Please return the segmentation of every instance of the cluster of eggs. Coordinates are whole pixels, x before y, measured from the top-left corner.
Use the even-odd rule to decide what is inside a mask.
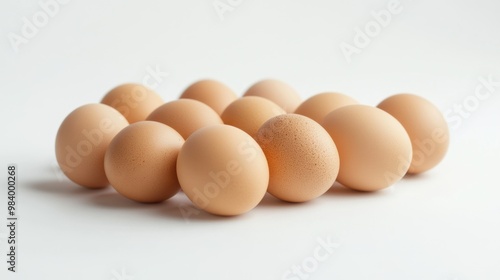
[[[238,215],[253,209],[263,198],[266,192],[282,200],[290,202],[305,202],[321,196],[337,181],[345,187],[360,191],[376,191],[392,185],[407,173],[416,174],[429,170],[440,162],[446,153],[449,141],[448,127],[440,111],[426,99],[412,94],[398,94],[387,98],[375,107],[360,104],[354,99],[341,93],[329,92],[317,94],[302,102],[298,93],[287,84],[277,80],[263,80],[251,86],[240,99],[228,86],[213,80],[201,80],[189,86],[177,100],[165,103],[157,93],[140,84],[126,84],[118,86],[106,94],[100,103],[84,105],[71,112],[62,123],[56,136],[56,158],[62,170],[71,181],[88,188],[103,188],[110,184],[117,192],[134,201],[145,203],[161,202],[173,196],[181,189],[196,206],[215,215]]]

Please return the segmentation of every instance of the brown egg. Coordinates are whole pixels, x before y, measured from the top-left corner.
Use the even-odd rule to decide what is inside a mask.
[[[269,171],[265,155],[255,140],[243,131],[235,127],[226,125],[213,125],[199,130],[192,134],[186,141],[179,154],[177,162],[177,172],[181,188],[192,202],[198,207],[212,214],[228,216],[242,214],[252,209],[261,201],[265,194],[269,180]]]
[[[194,99],[203,102],[209,106],[220,115],[228,105],[232,102],[237,99],[236,94],[228,87],[224,84],[218,81],[212,80],[201,80],[194,83],[184,90],[180,97],[181,98]]]
[[[330,92],[325,92],[313,96],[308,99],[301,104],[295,111],[296,114],[304,115],[314,120],[319,123],[322,123],[325,116],[332,111],[339,108],[344,106],[358,104],[358,102],[352,98],[346,95],[340,93]]]
[[[403,126],[409,135],[412,143],[413,151],[413,156],[408,173],[416,174],[424,172],[436,166],[444,157],[447,151],[449,143],[449,132],[447,122],[439,110],[429,101],[419,96],[411,94],[398,94],[387,98],[380,103],[377,107],[387,112],[397,119]]]
[[[324,128],[312,119],[296,114],[287,114],[274,117],[262,125],[258,132],[257,140],[264,152],[268,161],[270,173],[270,180],[268,188],[269,193],[282,200],[292,202],[304,202],[318,197],[327,191],[334,183],[339,170],[339,157],[336,146]]]
[[[111,184],[117,192],[130,199],[138,202],[149,203],[161,202],[173,196],[179,189],[179,185],[176,173],[176,162],[179,151],[184,142],[182,136],[173,129],[161,123],[150,121],[142,121],[130,125],[121,131],[111,142],[105,155],[104,165],[106,174]]]
[[[267,79],[258,82],[251,86],[244,94],[244,96],[259,96],[271,100],[282,108],[288,113],[293,113],[302,101],[300,96],[292,87],[285,83],[281,81],[277,80]]]
[[[224,111],[221,116],[221,117],[225,124],[231,125],[239,128],[246,132],[254,138],[257,136],[257,132],[264,122],[273,117],[279,115],[287,113],[283,109],[273,102],[264,98],[256,96],[246,96],[248,97],[243,97],[231,103]]]
[[[147,120],[160,122],[171,127],[181,134],[184,139],[187,139],[192,133],[201,128],[206,126],[223,123],[219,115],[209,106],[199,101],[191,99],[181,99],[169,102],[159,107],[148,116]]]
[[[112,139],[117,133],[128,125],[127,121],[118,111],[111,107],[103,104],[89,104],[80,107],[71,112],[64,120],[60,126],[56,138],[56,156],[58,164],[66,176],[74,182],[85,187],[92,188],[103,188],[109,184],[108,180],[105,175],[104,166],[104,156],[107,148]]]
[[[326,116],[322,125],[328,132],[336,144],[340,158],[340,169],[337,180],[343,185],[352,189],[363,191],[374,191],[386,188],[402,178],[408,170],[412,155],[411,143],[408,135],[402,125],[391,115],[377,108],[363,105],[349,105],[333,111]]]
[[[129,83],[121,85],[114,88],[103,97],[101,103],[108,105],[116,109],[131,123],[145,120],[150,113],[164,103],[161,97],[154,91],[142,85]]]

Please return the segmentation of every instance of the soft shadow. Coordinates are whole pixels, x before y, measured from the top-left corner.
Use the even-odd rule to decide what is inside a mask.
[[[426,173],[415,174],[411,174],[407,173],[403,178],[403,180],[409,180],[407,181],[414,180],[420,180],[424,179],[428,177],[428,174]]]
[[[348,188],[337,182],[333,183],[335,184],[324,194],[327,195],[339,196],[348,197],[365,197],[372,196],[381,195],[385,193],[383,190],[379,191],[369,192],[363,191],[359,191],[352,189]]]
[[[211,214],[199,208],[192,204],[183,192],[179,192],[173,197],[168,200],[156,209],[155,213],[160,216],[172,218],[183,221],[187,223],[192,222],[214,221],[218,221],[222,222],[237,219],[241,216],[222,216]]]
[[[131,200],[121,195],[118,192],[114,191],[93,196],[88,198],[88,202],[93,205],[102,208],[126,210],[131,209],[135,211],[139,210],[144,211],[149,215],[154,215],[163,218],[173,218],[180,221],[190,222],[201,221],[212,221],[233,219],[232,217],[216,216],[195,207],[187,198],[184,193],[178,193],[173,197],[162,202],[154,203],[142,203]]]
[[[267,192],[263,199],[259,204],[257,207],[300,207],[304,205],[308,204],[308,202],[289,202],[281,200],[268,193]]]
[[[152,214],[165,218],[173,218],[180,221],[190,222],[203,221],[228,221],[236,219],[241,216],[217,216],[195,207],[189,200],[183,192],[179,192],[173,197],[165,201],[158,203],[142,203],[133,201],[121,195],[109,186],[101,189],[91,189],[80,186],[70,181],[64,180],[48,180],[46,181],[37,181],[27,182],[26,186],[31,189],[38,192],[61,196],[78,198],[85,197],[85,203],[96,207],[111,209],[121,209],[146,210],[148,215]]]
[[[68,196],[87,195],[100,193],[110,188],[94,189],[86,188],[78,185],[69,181],[61,180],[48,180],[46,181],[36,181],[28,182],[26,185],[32,189],[39,192],[50,193],[64,196]]]
[[[128,209],[135,209],[156,208],[160,207],[159,205],[165,202],[157,203],[141,203],[133,201],[123,196],[116,192],[109,192],[93,196],[89,198],[89,202],[93,205],[104,208]]]
[[[109,209],[117,209],[121,211],[128,210],[145,215],[149,217],[153,216],[157,219],[170,219],[172,218],[180,222],[183,220],[187,223],[199,221],[220,220],[224,218],[211,215],[186,203],[179,203],[179,199],[175,199],[178,194],[171,198],[161,202],[153,203],[142,203],[131,200],[121,195],[118,192],[114,191],[90,197],[87,202],[92,205],[97,207]]]

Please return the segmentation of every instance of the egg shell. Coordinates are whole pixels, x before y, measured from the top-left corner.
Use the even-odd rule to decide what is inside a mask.
[[[256,96],[247,96],[236,100],[227,107],[222,114],[221,117],[225,124],[231,125],[239,128],[246,132],[253,137],[257,137],[257,132],[264,122],[275,116],[287,113],[283,109],[273,102],[264,98]]]
[[[258,132],[257,140],[265,154],[268,161],[270,172],[270,180],[268,188],[269,193],[282,200],[292,202],[305,202],[318,197],[326,192],[334,183],[339,170],[339,157],[335,143],[323,127],[313,120],[304,116],[295,114],[286,114],[273,117],[261,126]]]
[[[114,88],[105,95],[101,101],[101,103],[108,105],[116,109],[132,124],[132,123],[145,120],[150,113],[164,103],[163,99],[154,91],[140,84],[129,83],[127,84],[120,85]]]
[[[436,106],[424,98],[413,94],[398,94],[387,98],[380,103],[377,107],[387,112],[397,119],[404,127],[409,135],[412,143],[413,155],[410,167],[407,173],[416,174],[430,170],[442,161],[446,154],[449,146],[449,131],[447,123],[443,115]]]
[[[356,100],[346,95],[340,93],[330,92],[324,92],[313,96],[304,101],[295,111],[295,113],[306,116],[314,120],[321,124],[326,115],[332,111],[345,106],[350,105],[359,104]]]
[[[186,141],[179,154],[177,162],[177,173],[182,190],[196,206],[212,214],[227,216],[243,214],[251,210],[261,201],[265,194],[269,180],[269,170],[265,156],[261,149],[254,139],[243,131],[235,127],[226,125],[213,125],[199,130],[192,134]]]
[[[118,111],[111,107],[103,104],[88,104],[80,107],[71,112],[63,121],[58,130],[55,144],[57,161],[64,174],[75,183],[88,188],[101,188],[106,187],[109,183],[105,175],[104,164],[104,158],[107,147],[116,134],[128,125],[127,121]]]
[[[130,125],[117,134],[110,144],[105,155],[104,165],[106,174],[111,184],[116,191],[126,197],[137,202],[150,203],[161,202],[173,196],[179,189],[179,185],[176,173],[176,162],[179,151],[184,142],[182,136],[170,127],[160,123],[151,121],[142,121]]]
[[[337,180],[344,186],[361,191],[376,191],[390,186],[402,178],[407,171],[412,157],[412,152],[410,139],[403,126],[391,115],[377,108],[363,105],[349,105],[333,111],[326,116],[322,124],[336,143],[340,158],[340,169]]]
[[[218,81],[214,80],[207,79],[205,80],[201,80],[194,83],[184,90],[180,97],[181,99],[186,98],[190,99],[194,99],[206,104],[209,106],[220,115],[228,105],[232,102],[237,99],[237,97],[233,90],[224,84]]]
[[[293,113],[300,104],[302,100],[300,96],[295,89],[294,89],[289,85],[281,81],[272,79],[265,79],[267,80],[262,80],[256,83],[249,88],[247,90],[244,94],[244,96],[257,96],[265,98],[271,100],[282,108],[288,113]]]
[[[159,107],[148,116],[147,120],[160,122],[171,127],[181,134],[181,135],[185,140],[195,131],[206,126],[223,123],[220,116],[209,106],[199,101],[191,99],[181,99],[169,102]]]

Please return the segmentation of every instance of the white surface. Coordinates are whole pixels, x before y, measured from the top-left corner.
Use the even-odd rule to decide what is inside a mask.
[[[500,87],[451,130],[452,140],[448,156],[438,167],[423,175],[406,179],[387,190],[370,194],[362,194],[336,188],[315,201],[298,205],[281,203],[270,197],[248,214],[232,218],[220,218],[200,212],[185,219],[180,209],[191,211],[189,201],[181,195],[159,205],[140,205],[118,196],[113,190],[89,191],[70,183],[58,170],[54,155],[54,139],[59,124],[71,110],[86,103],[96,102],[113,86],[128,81],[141,82],[149,66],[170,73],[155,89],[167,100],[175,99],[186,86],[199,78],[210,77],[223,81],[240,93],[258,79],[269,77],[282,79],[298,89],[304,98],[321,91],[334,90],[351,95],[364,103],[374,105],[387,96],[399,92],[415,92],[431,100],[444,112],[472,97],[479,78],[494,75],[500,80],[499,1],[400,1],[404,9],[348,64],[339,47],[342,42],[352,43],[356,27],[363,28],[372,18],[370,12],[384,9],[389,1],[243,1],[221,21],[214,10],[212,0],[170,1],[74,1],[67,4],[16,53],[9,42],[9,32],[20,33],[24,18],[41,10],[38,1],[3,1],[0,5],[0,69],[1,175],[9,163],[17,163],[19,171],[19,271],[16,275],[5,270],[6,226],[0,227],[0,279],[282,279],[287,270],[313,257],[319,239],[330,237],[339,244],[307,279],[422,279],[431,280],[500,279],[500,190],[498,183]],[[6,189],[2,188],[0,199],[0,217],[6,218]]]

